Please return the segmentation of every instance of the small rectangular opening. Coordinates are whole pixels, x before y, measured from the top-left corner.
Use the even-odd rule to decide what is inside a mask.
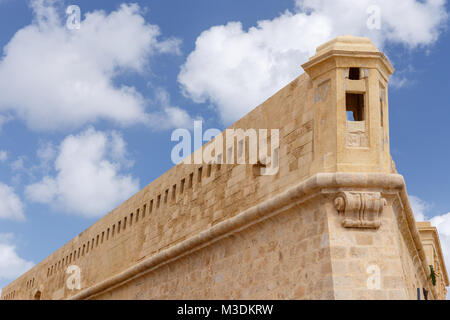
[[[173,185],[172,190],[172,201],[175,201],[176,199],[176,185]]]
[[[190,173],[189,178],[189,182],[188,187],[191,188],[193,187],[193,173]]]
[[[121,228],[121,221],[118,222],[117,234],[120,234]]]
[[[364,94],[363,94],[346,93],[346,108],[347,120],[350,121],[364,121],[365,116],[364,111]]]
[[[101,245],[104,241],[104,237],[105,233],[103,230],[101,238]]]
[[[134,216],[132,212],[130,215],[130,227],[132,227],[133,220],[133,216]]]
[[[211,177],[212,169],[212,164],[208,164],[207,169],[207,177]]]
[[[360,68],[357,68],[353,67],[349,69],[349,79],[352,80],[360,80]]]
[[[185,180],[184,177],[181,181],[180,188],[180,193],[181,195],[184,191]]]
[[[202,179],[202,167],[198,168],[198,183],[201,183]]]
[[[124,218],[123,230],[126,230],[127,222],[127,217]]]
[[[115,223],[112,227],[112,237],[114,237],[115,233]]]
[[[109,240],[110,228],[108,228],[107,231],[107,235],[106,240],[108,241]]]
[[[222,158],[222,153],[220,153],[219,155],[218,153],[217,160],[217,170],[219,171],[221,170]]]
[[[164,203],[167,203],[168,199],[169,189],[167,189],[165,190]]]
[[[135,222],[137,223],[139,221],[140,209],[137,209],[136,214],[136,221]]]
[[[161,199],[161,195],[158,195],[157,200],[157,202],[156,207],[159,208],[160,206]]]

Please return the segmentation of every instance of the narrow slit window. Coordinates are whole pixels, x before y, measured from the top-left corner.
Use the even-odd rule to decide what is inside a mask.
[[[193,187],[193,173],[190,173],[189,178],[189,183],[188,187],[191,188]]]
[[[173,185],[172,190],[172,200],[175,201],[176,199],[176,185]]]
[[[92,238],[91,251],[94,247],[94,238]]]
[[[103,230],[101,238],[101,243],[102,245],[104,241],[104,237],[105,233]]]
[[[161,199],[161,195],[158,195],[157,200],[157,202],[156,207],[159,208],[160,206]]]
[[[350,121],[364,121],[365,117],[364,102],[364,94],[363,94],[346,93],[346,108],[347,120]]]
[[[136,221],[135,222],[137,223],[139,221],[140,209],[137,209],[136,214]]]
[[[349,69],[349,79],[352,80],[360,80],[360,68],[357,68],[353,67]]]
[[[118,222],[117,234],[120,234],[121,226],[121,221]]]
[[[126,230],[127,222],[127,217],[124,218],[123,230]]]
[[[221,170],[222,158],[222,153],[220,153],[219,155],[218,153],[217,160],[217,170]]]
[[[88,253],[89,252],[90,242],[91,241],[88,241],[86,249],[86,253]]]
[[[115,223],[112,227],[112,237],[114,237],[115,231]]]
[[[99,235],[97,235],[96,242],[96,247],[98,247],[99,243]]]
[[[130,228],[132,226],[133,220],[133,213],[131,213],[130,216]]]
[[[181,195],[184,191],[185,179],[183,179],[181,180],[180,189],[180,193]]]
[[[167,203],[168,199],[169,189],[167,189],[165,190],[164,203]]]
[[[212,169],[212,164],[208,164],[207,169],[207,176],[208,178],[211,177]]]
[[[198,183],[201,183],[202,179],[202,170],[203,170],[201,166],[199,169],[198,167]]]
[[[109,240],[110,228],[108,228],[107,231],[107,235],[106,240],[108,241]]]

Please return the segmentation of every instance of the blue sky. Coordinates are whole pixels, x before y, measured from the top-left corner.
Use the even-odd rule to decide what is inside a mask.
[[[378,47],[386,52],[396,69],[389,92],[391,149],[398,170],[405,178],[416,216],[431,219],[438,226],[445,251],[450,250],[450,201],[449,193],[450,164],[450,109],[448,105],[450,41],[447,16],[448,4],[443,0],[425,1],[403,0],[403,7],[386,0],[361,1],[269,0],[169,0],[137,1],[135,5],[121,1],[0,0],[0,46],[3,50],[0,65],[0,289],[33,264],[39,262],[123,201],[173,166],[170,155],[173,145],[169,138],[174,128],[190,128],[194,119],[203,118],[203,127],[223,129],[303,72],[300,66],[313,53],[316,46],[340,34],[370,36]],[[67,6],[74,4],[80,6],[82,19],[80,30],[69,30],[65,27]],[[381,30],[367,29],[367,7],[374,4],[380,7]],[[111,186],[99,194],[96,187],[103,184]]]

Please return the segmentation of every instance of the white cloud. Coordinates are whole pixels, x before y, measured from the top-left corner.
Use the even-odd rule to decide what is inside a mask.
[[[145,101],[141,94],[133,87],[113,84],[116,77],[125,72],[143,73],[149,69],[148,61],[153,55],[170,53],[179,54],[179,39],[159,40],[161,33],[158,26],[147,23],[141,14],[141,9],[137,4],[121,5],[119,9],[108,14],[102,11],[87,12],[79,30],[70,30],[65,27],[65,22],[58,14],[56,7],[63,4],[58,0],[33,0],[31,4],[34,15],[33,23],[19,30],[4,48],[4,55],[0,63],[0,112],[11,112],[26,122],[31,129],[44,130],[72,128],[104,119],[123,125],[145,122],[149,116],[145,111]]]
[[[40,167],[44,168],[44,169],[48,167],[50,162],[54,159],[56,158],[57,152],[52,142],[45,142],[45,143],[41,143],[36,153],[41,162]]]
[[[11,163],[11,167],[13,171],[20,171],[25,169],[24,166],[24,157],[19,157]]]
[[[16,251],[16,247],[11,241],[13,237],[12,234],[0,234],[0,280],[13,280],[33,267],[34,263],[26,260],[20,257]]]
[[[413,48],[419,46],[432,44],[437,40],[447,18],[446,6],[446,0],[404,0],[395,2],[388,0],[361,0],[357,1],[349,0],[296,0],[298,8],[324,16],[328,18],[333,29],[338,34],[350,33],[356,35],[370,36],[377,45],[382,47],[385,42],[397,43]],[[381,27],[379,32],[372,32],[367,27],[368,14],[367,11],[369,7],[374,5],[380,7]]]
[[[426,213],[431,207],[432,206],[425,201],[416,196],[410,195],[409,196],[410,205],[411,207],[416,221],[424,221],[428,219],[426,215]]]
[[[2,130],[3,126],[7,123],[13,119],[13,117],[9,114],[0,114],[0,130]]]
[[[19,196],[15,193],[13,188],[7,185],[0,182],[0,219],[4,219],[15,220],[21,221],[25,219],[24,212],[24,206]]]
[[[81,215],[87,217],[97,217],[105,214],[139,190],[139,181],[130,175],[121,174],[122,169],[130,166],[133,163],[126,159],[126,144],[121,136],[115,132],[101,132],[90,128],[77,135],[70,135],[66,137],[59,147],[59,152],[54,164],[55,169],[57,172],[56,176],[45,176],[40,182],[32,184],[26,187],[25,192],[28,198],[33,201],[50,205],[54,210]]]
[[[156,129],[183,128],[189,128],[193,126],[193,121],[194,121],[186,111],[176,106],[172,106],[170,99],[169,93],[165,89],[161,88],[157,88],[155,91],[155,103],[161,107],[161,111],[153,112],[149,118],[149,127]]]
[[[0,162],[5,162],[8,158],[8,152],[4,150],[0,150]]]
[[[209,102],[216,106],[223,121],[228,124],[242,116],[287,84],[302,72],[300,65],[313,55],[317,46],[339,35],[348,34],[359,36],[369,36],[381,50],[386,42],[402,44],[409,48],[428,45],[435,42],[446,19],[445,0],[430,0],[426,1],[410,0],[395,1],[387,0],[306,0],[297,2],[296,12],[287,11],[272,20],[259,21],[255,27],[245,31],[240,22],[231,22],[225,25],[215,26],[205,31],[197,38],[195,49],[188,57],[179,74],[178,80],[185,95],[198,103]],[[369,30],[367,23],[368,17],[367,8],[372,5],[378,5],[381,10],[381,30]]]

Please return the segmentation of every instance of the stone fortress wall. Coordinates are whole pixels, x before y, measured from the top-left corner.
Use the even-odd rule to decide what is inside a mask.
[[[409,203],[403,178],[397,173],[389,152],[388,81],[393,69],[386,57],[373,46],[369,39],[344,36],[333,40],[319,47],[315,56],[302,66],[306,72],[230,127],[237,129],[279,129],[279,147],[271,149],[271,139],[268,147],[270,159],[261,159],[255,164],[179,164],[154,181],[2,290],[2,299],[314,299],[416,299],[418,289],[430,299],[444,299],[448,279],[436,231],[430,226],[416,225]],[[249,138],[241,136],[232,141],[234,162],[250,162]],[[81,288],[75,289],[67,287],[67,267],[77,265],[81,271]],[[224,149],[215,151],[214,158],[230,158],[230,143],[224,135]],[[373,283],[377,288],[368,288],[371,269],[380,280]],[[276,175],[262,175],[268,165],[279,168]],[[437,286],[432,284],[428,265],[433,265],[437,278]],[[194,153],[194,157],[213,144],[210,142]],[[353,113],[353,120],[347,120],[346,112]]]

